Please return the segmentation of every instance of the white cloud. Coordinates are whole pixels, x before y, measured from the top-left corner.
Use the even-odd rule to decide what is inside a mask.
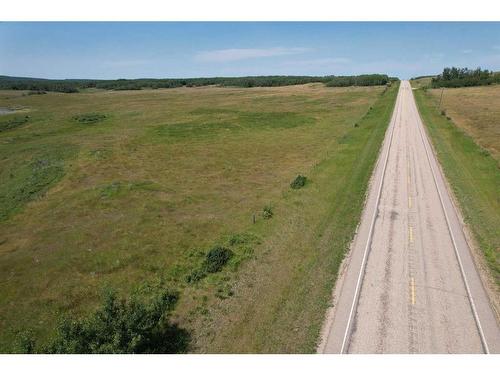
[[[469,49],[465,49],[461,51],[463,54],[470,54],[474,51],[473,50]]]
[[[224,49],[199,52],[195,57],[197,61],[212,62],[226,62],[250,59],[268,57],[291,55],[304,53],[311,50],[308,48],[295,48],[273,47],[274,48],[251,49],[253,48],[231,49]]]
[[[320,67],[337,66],[347,64],[351,62],[351,59],[343,57],[331,57],[327,58],[308,59],[304,60],[291,60],[286,62],[285,65],[294,66],[303,66]]]

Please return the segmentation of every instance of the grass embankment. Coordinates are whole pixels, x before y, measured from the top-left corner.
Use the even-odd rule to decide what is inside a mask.
[[[97,308],[104,287],[113,287],[120,295],[145,294],[163,285],[181,294],[172,319],[191,333],[191,350],[205,352],[313,352],[339,264],[359,219],[366,187],[396,97],[396,85],[382,96],[383,88],[328,88],[318,85],[251,89],[193,88],[112,92],[102,91],[74,94],[25,95],[12,91],[0,91],[0,106],[24,108],[22,115],[29,119],[0,133],[0,179],[4,181],[0,187],[0,352],[13,351],[16,332],[29,327],[42,344],[52,335],[60,315],[85,316]],[[216,245],[229,249],[232,255],[220,272],[203,272],[206,257]],[[299,174],[307,175],[307,184],[299,190],[290,188],[290,182]],[[21,114],[0,116],[0,121],[10,121]]]
[[[415,90],[416,100],[423,120],[426,125],[439,160],[461,208],[465,220],[472,232],[486,260],[497,287],[500,286],[500,205],[499,197],[500,177],[498,154],[500,140],[497,125],[500,120],[500,112],[495,108],[500,87],[483,87],[479,88],[445,89],[442,106],[445,110],[444,115],[437,107],[441,90]],[[494,90],[497,95],[491,95]],[[455,118],[460,119],[455,124]]]

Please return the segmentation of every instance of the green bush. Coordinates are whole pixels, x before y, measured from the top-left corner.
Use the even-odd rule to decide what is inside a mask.
[[[177,294],[163,291],[147,302],[132,298],[127,300],[118,298],[114,292],[108,292],[105,297],[102,306],[87,318],[79,319],[64,318],[58,326],[55,338],[46,346],[40,349],[39,352],[46,353],[60,353],[64,354],[73,353],[79,354],[88,353],[92,354],[109,353],[177,353],[186,351],[189,341],[188,332],[169,322],[168,318],[178,299]],[[26,352],[35,352],[35,344],[31,337],[23,335],[20,339],[20,349]]]
[[[97,113],[86,113],[88,114],[84,114],[73,116],[73,120],[86,124],[92,124],[101,121],[103,121],[106,117],[105,115]]]
[[[230,249],[219,246],[216,246],[207,253],[206,258],[203,265],[203,269],[208,273],[212,273],[219,272],[223,267],[229,260],[233,255],[233,253]]]
[[[221,271],[234,254],[230,249],[220,246],[216,246],[209,250],[209,251],[206,255],[201,266],[192,271],[186,278],[186,283],[194,283],[206,277],[210,273],[215,273]]]
[[[274,213],[271,206],[270,205],[266,205],[263,209],[263,211],[262,215],[264,219],[269,219],[273,217]]]
[[[206,276],[206,272],[202,269],[197,269],[190,273],[186,278],[186,282],[189,283],[194,283],[202,279]]]
[[[32,354],[36,352],[36,340],[34,339],[34,335],[32,330],[26,330],[28,331],[21,332],[18,334],[17,339],[17,346],[19,350],[17,350],[21,353],[28,354]]]
[[[293,189],[299,189],[306,185],[307,177],[300,175],[299,175],[291,182],[290,187]]]

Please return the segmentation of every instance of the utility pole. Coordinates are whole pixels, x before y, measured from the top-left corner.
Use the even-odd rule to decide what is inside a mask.
[[[441,93],[439,104],[438,110],[439,109],[440,111],[441,107],[441,104],[443,96],[444,88],[443,86]]]

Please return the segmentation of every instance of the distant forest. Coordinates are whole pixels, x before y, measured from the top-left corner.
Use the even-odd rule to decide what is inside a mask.
[[[239,87],[270,87],[296,85],[319,82],[331,87],[385,85],[389,82],[399,80],[382,74],[369,74],[371,75],[348,76],[269,76],[235,77],[196,78],[178,79],[133,79],[99,80],[76,79],[56,80],[18,77],[0,76],[0,89],[27,90],[40,92],[49,91],[68,93],[75,93],[82,89],[92,88],[112,90],[140,90],[146,88],[152,89],[186,87],[192,87],[212,85]]]
[[[446,67],[441,74],[433,78],[430,85],[435,88],[440,87],[460,87],[473,86],[488,85],[496,83],[500,83],[500,73],[495,73],[488,70],[483,70],[480,68],[474,69],[450,67],[450,68]]]

